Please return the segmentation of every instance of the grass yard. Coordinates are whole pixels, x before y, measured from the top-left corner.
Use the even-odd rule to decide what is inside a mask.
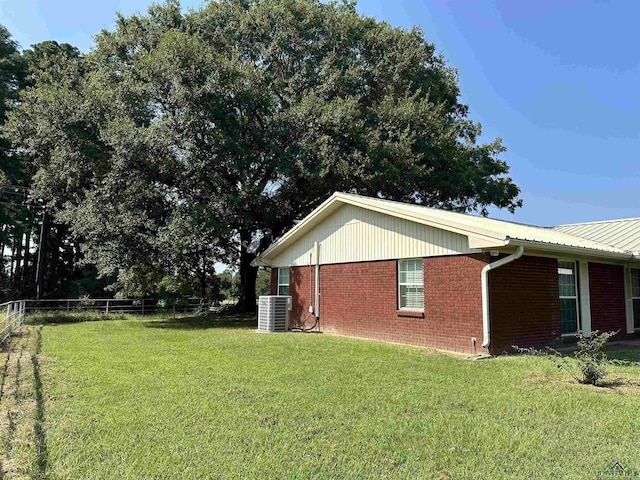
[[[616,459],[640,469],[640,367],[616,367],[609,388],[575,385],[543,358],[509,357],[473,362],[417,348],[315,334],[257,334],[246,320],[132,319],[46,325],[41,330],[41,349],[35,370],[42,384],[44,425],[35,476],[52,479],[307,478],[507,479],[594,478],[597,471]]]

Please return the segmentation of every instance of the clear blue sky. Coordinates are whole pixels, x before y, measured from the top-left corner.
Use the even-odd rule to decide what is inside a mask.
[[[471,118],[482,123],[486,140],[501,136],[509,150],[503,157],[511,167],[511,174],[521,188],[525,206],[514,215],[492,210],[493,217],[543,225],[640,216],[637,203],[640,190],[640,55],[639,2],[635,0],[597,1],[573,0],[457,0],[360,0],[359,12],[401,27],[420,26],[427,37],[459,72],[463,101],[470,106]],[[72,43],[85,52],[92,47],[92,36],[102,28],[112,28],[116,11],[126,14],[145,10],[151,0],[104,0],[93,2],[82,0],[0,0],[0,20],[23,47],[48,39]],[[198,7],[200,0],[182,0],[183,8]]]

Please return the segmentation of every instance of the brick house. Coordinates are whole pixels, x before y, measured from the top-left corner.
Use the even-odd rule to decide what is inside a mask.
[[[290,324],[310,327],[323,332],[424,346],[467,353],[500,354],[515,344],[521,346],[537,345],[575,338],[578,332],[588,335],[595,330],[619,330],[619,336],[631,335],[640,330],[640,253],[640,219],[543,228],[402,203],[336,192],[320,206],[274,243],[254,263],[272,268],[272,294],[292,296]]]

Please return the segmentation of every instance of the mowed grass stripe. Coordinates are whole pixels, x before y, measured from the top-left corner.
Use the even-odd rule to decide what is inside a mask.
[[[51,478],[439,478],[587,478],[613,460],[640,463],[640,398],[637,387],[597,388],[571,384],[543,358],[509,357],[476,363],[420,349],[374,342],[312,334],[259,334],[234,322],[215,320],[179,321],[130,319],[126,320],[54,325],[43,327],[41,365],[46,404],[47,475]],[[637,379],[640,374],[636,367],[617,368],[615,374]]]

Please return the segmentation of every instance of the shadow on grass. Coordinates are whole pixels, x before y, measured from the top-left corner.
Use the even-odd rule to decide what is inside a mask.
[[[613,348],[611,349],[607,349],[606,353],[609,359],[619,360],[627,362],[638,363],[640,362],[640,350],[636,350],[618,349]]]
[[[605,379],[598,383],[597,387],[607,388],[611,389],[615,389],[621,387],[630,387],[635,388],[640,387],[640,381],[631,378],[621,377],[613,377],[615,378]]]
[[[90,322],[110,320],[123,320],[127,318],[124,314],[107,314],[99,312],[66,312],[62,313],[38,313],[28,314],[26,322],[31,325],[47,325],[68,324]]]
[[[245,329],[257,329],[257,323],[256,316],[251,314],[218,314],[214,315],[185,317],[173,319],[165,319],[145,321],[144,326],[148,328],[171,329],[199,329],[222,328],[228,329],[232,328]]]

